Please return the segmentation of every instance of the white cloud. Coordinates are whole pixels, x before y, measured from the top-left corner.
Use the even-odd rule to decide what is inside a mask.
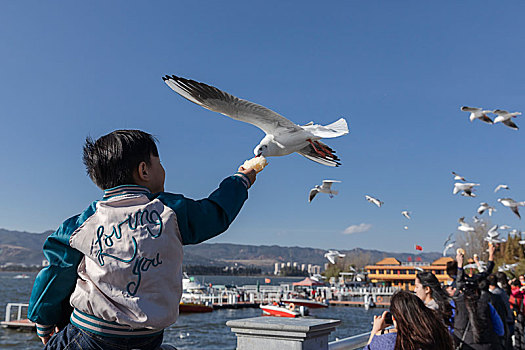
[[[372,225],[373,224],[360,223],[362,224],[356,225],[352,225],[346,228],[343,232],[343,234],[349,234],[360,233],[365,232],[371,229]]]

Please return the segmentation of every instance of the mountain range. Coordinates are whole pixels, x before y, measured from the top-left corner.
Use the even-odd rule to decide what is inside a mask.
[[[329,261],[323,256],[328,250],[315,248],[297,247],[284,247],[276,245],[249,245],[225,243],[199,243],[201,244],[184,246],[184,265],[231,266],[235,264],[243,266],[254,266],[259,267],[264,271],[272,271],[275,263],[286,263],[309,264],[322,266]],[[41,233],[33,233],[0,229],[0,265],[10,264],[41,265],[44,258],[42,247],[45,240],[52,231],[48,231]],[[358,267],[374,263],[386,257],[393,257],[401,261],[419,258],[423,261],[431,262],[439,258],[442,254],[434,252],[416,254],[412,253],[399,253],[355,248],[350,250],[338,250],[342,253],[346,254],[345,261]]]

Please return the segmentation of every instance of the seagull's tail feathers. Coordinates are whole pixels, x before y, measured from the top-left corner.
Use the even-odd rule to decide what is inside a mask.
[[[311,125],[309,124],[305,125],[307,130],[317,137],[322,138],[333,138],[337,137],[342,136],[349,133],[348,124],[344,118],[340,118],[340,119],[330,124],[325,126],[321,125]]]
[[[341,165],[340,160],[335,154],[335,151],[325,144],[318,141],[316,141],[316,144],[322,146],[314,148],[313,144],[309,144],[297,152],[303,156],[315,162],[325,165],[333,167],[337,167]]]

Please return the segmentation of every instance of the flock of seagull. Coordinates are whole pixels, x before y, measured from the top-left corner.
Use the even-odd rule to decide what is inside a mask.
[[[471,122],[477,119],[489,124],[495,124],[500,122],[512,129],[517,130],[519,129],[517,125],[511,120],[522,114],[521,112],[509,112],[505,110],[498,109],[494,110],[485,110],[482,108],[462,106],[461,109],[463,111],[470,112],[469,118]],[[490,113],[496,115],[495,119],[493,120],[487,115]]]
[[[172,90],[188,100],[209,110],[220,113],[233,119],[254,125],[266,134],[253,151],[255,157],[285,156],[295,152],[310,160],[327,166],[336,167],[341,164],[334,150],[320,140],[324,138],[333,138],[342,136],[349,133],[347,122],[343,117],[328,125],[321,125],[310,122],[304,125],[299,125],[263,106],[234,96],[215,87],[203,83],[173,75],[167,75],[162,78]],[[509,112],[501,109],[487,110],[481,108],[462,106],[461,110],[471,113],[469,117],[471,122],[477,119],[489,124],[502,123],[508,127],[517,130],[518,126],[511,120],[522,114],[518,112]],[[455,182],[452,194],[460,193],[463,197],[476,197],[475,188],[481,184],[469,182],[457,173],[453,172]],[[308,201],[310,202],[320,193],[328,194],[331,198],[339,192],[332,189],[332,185],[342,181],[334,180],[323,180],[321,185],[315,185],[309,192]],[[521,219],[518,207],[525,206],[525,202],[517,202],[510,198],[501,198],[497,201],[510,209]],[[504,228],[496,225],[489,230],[486,240],[490,242],[502,241],[497,230]],[[487,211],[490,217],[496,209],[483,201],[478,209],[480,215]],[[459,219],[460,225],[457,229],[464,232],[473,232],[475,229],[464,221],[463,217]],[[334,249],[324,255],[330,262],[335,263],[335,258],[345,256]],[[379,208],[385,203],[379,199],[369,195],[365,195],[365,199]],[[451,234],[444,245],[443,256],[454,246]],[[502,184],[497,186],[494,192],[504,189],[510,189],[507,185]],[[400,213],[409,220],[411,216],[409,211],[405,210]],[[494,121],[488,114],[495,114]],[[408,225],[403,227],[408,230]]]

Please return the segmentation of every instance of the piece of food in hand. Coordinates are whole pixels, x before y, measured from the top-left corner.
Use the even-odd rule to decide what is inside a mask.
[[[252,168],[258,173],[264,169],[264,168],[268,163],[265,157],[261,156],[256,156],[258,157],[255,157],[245,161],[242,165],[243,169],[248,169]]]
[[[456,252],[458,254],[465,255],[466,252],[465,251],[463,248],[458,248]]]

